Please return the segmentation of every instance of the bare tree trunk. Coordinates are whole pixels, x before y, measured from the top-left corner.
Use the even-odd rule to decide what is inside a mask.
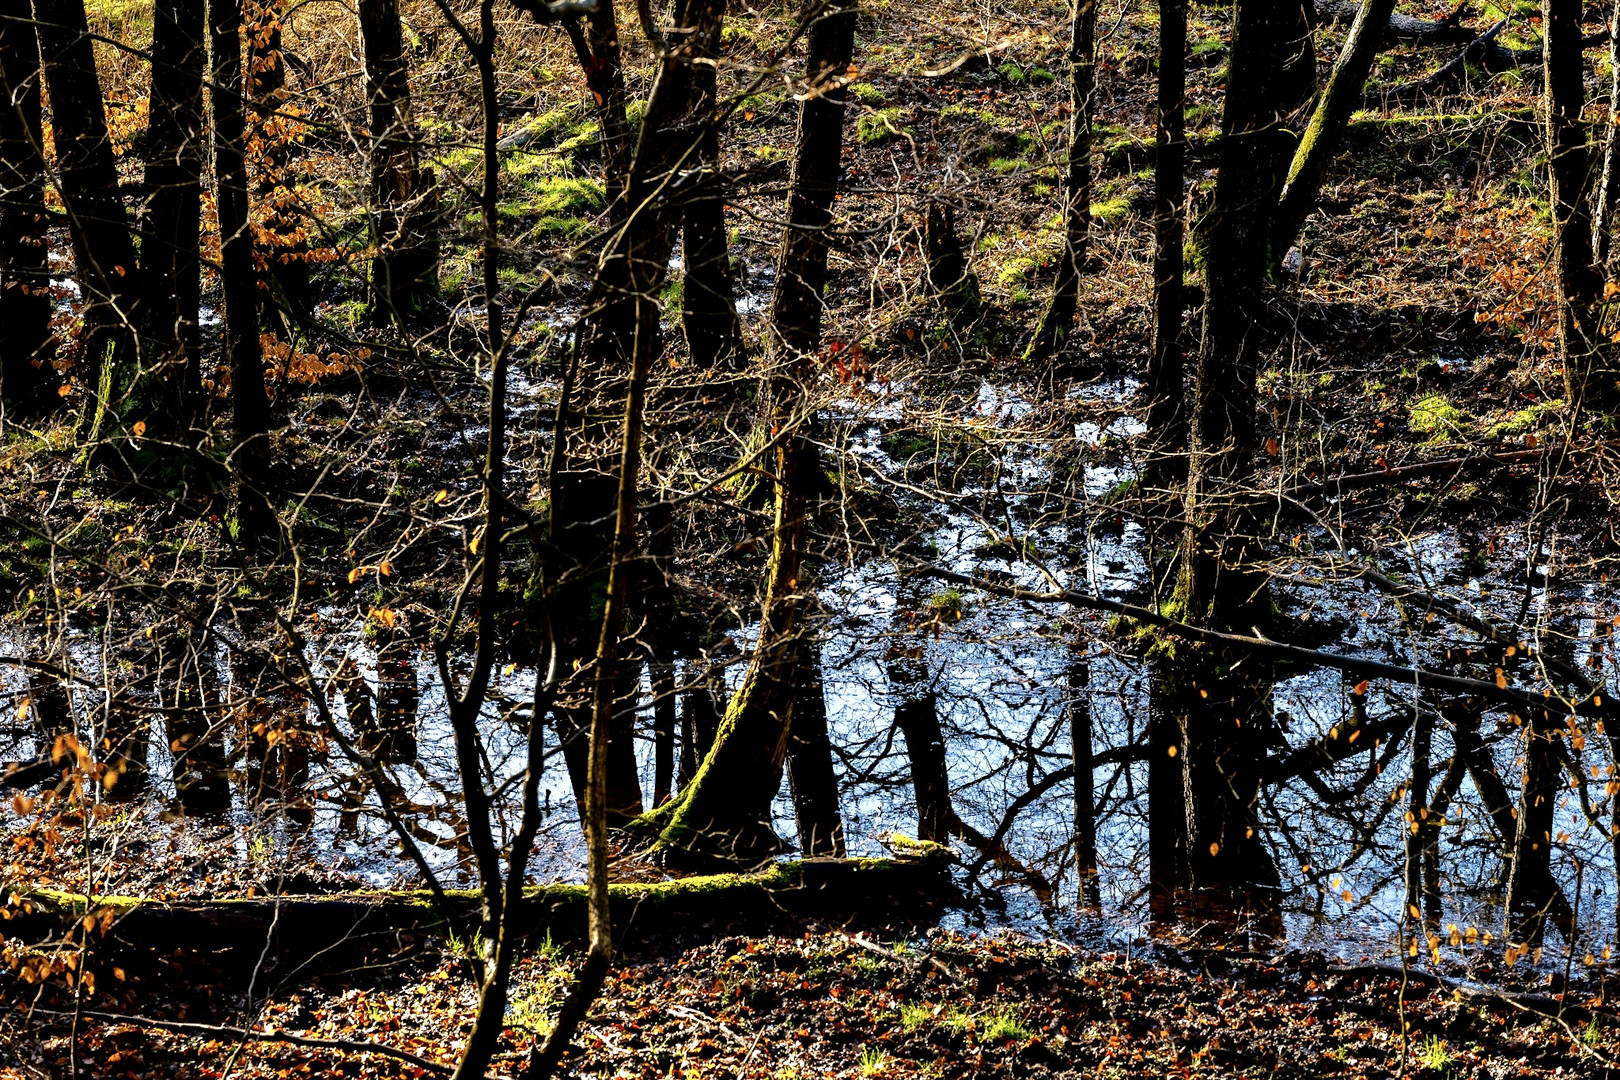
[[[412,323],[430,308],[437,298],[438,241],[436,196],[431,176],[419,166],[419,143],[411,113],[411,100],[398,0],[360,0],[358,6],[370,127],[370,177],[368,195],[372,240],[377,250],[371,266],[370,297],[372,319],[381,322]]]
[[[1543,939],[1547,919],[1553,907],[1556,887],[1551,871],[1552,829],[1559,790],[1560,752],[1556,742],[1564,733],[1547,711],[1533,711],[1524,725],[1523,771],[1506,900],[1507,918],[1505,935],[1511,944],[1538,947]]]
[[[819,639],[815,632],[807,631],[800,640],[801,655],[797,663],[802,675],[799,694],[794,704],[787,757],[787,769],[795,810],[800,850],[805,857],[845,857],[846,847],[826,712]]]
[[[148,433],[183,439],[201,407],[200,339],[201,265],[199,250],[203,159],[203,81],[207,63],[204,0],[158,0],[154,7],[151,115],[145,158],[147,200],[142,221],[141,275],[145,289],[141,358],[143,376],[161,388],[162,414],[147,417]]]
[[[1070,659],[1068,687],[1071,699],[1067,707],[1070,721],[1071,761],[1074,774],[1074,833],[1073,848],[1078,881],[1078,902],[1083,907],[1098,911],[1101,907],[1100,884],[1098,870],[1093,782],[1093,728],[1090,704],[1090,668],[1085,658],[1077,654]]]
[[[1271,604],[1266,576],[1247,567],[1254,555],[1240,538],[1253,530],[1243,528],[1242,493],[1252,474],[1257,438],[1255,383],[1266,316],[1265,276],[1275,197],[1292,145],[1285,118],[1293,103],[1290,45],[1296,14],[1285,0],[1239,0],[1234,29],[1214,203],[1203,224],[1207,295],[1196,382],[1180,578],[1173,603],[1195,625],[1248,628],[1269,625]],[[1264,846],[1255,810],[1260,780],[1258,768],[1271,724],[1269,661],[1257,654],[1199,650],[1184,673],[1189,685],[1182,754],[1187,786],[1188,854],[1193,915],[1222,934],[1237,929],[1245,912],[1254,915],[1268,931],[1276,926],[1275,869]]]
[[[308,242],[302,237],[307,225],[306,211],[297,204],[296,184],[307,176],[296,176],[294,147],[301,127],[288,111],[287,67],[282,38],[284,0],[255,0],[255,26],[249,29],[252,113],[247,126],[264,145],[253,157],[253,202],[261,208],[261,233],[264,237],[266,269],[260,280],[274,303],[295,316],[306,319],[311,313]]]
[[[1598,274],[1606,276],[1612,247],[1613,217],[1620,200],[1620,183],[1615,176],[1615,157],[1620,144],[1620,125],[1615,121],[1620,115],[1620,0],[1616,1],[1610,12],[1608,29],[1609,61],[1611,72],[1607,117],[1605,122],[1601,168],[1592,206],[1592,243],[1595,268]]]
[[[1185,687],[1179,671],[1161,659],[1149,665],[1148,782],[1149,911],[1153,923],[1165,927],[1174,921],[1185,900],[1188,884],[1187,857],[1187,809],[1183,760],[1185,753],[1183,731],[1187,709]]]
[[[0,167],[0,326],[5,326],[7,339],[0,365],[0,397],[8,413],[38,414],[56,405],[55,343],[50,330],[51,306],[46,290],[49,283],[41,93],[42,77],[39,42],[25,4],[21,14],[0,15]]]
[[[126,211],[119,192],[118,178],[83,0],[36,0],[34,8],[53,125],[58,180],[74,246],[77,279],[85,302],[85,353],[88,367],[97,372],[98,390],[88,440],[92,446],[112,433],[105,425],[109,411],[124,433],[141,419],[139,401],[130,399],[129,373],[138,323],[136,261]]]
[[[1612,358],[1598,337],[1596,308],[1602,283],[1591,258],[1591,157],[1587,130],[1581,118],[1585,102],[1580,0],[1543,0],[1543,53],[1546,72],[1543,97],[1554,249],[1557,261],[1559,292],[1559,346],[1564,365],[1567,400],[1573,410],[1596,409],[1606,413],[1619,401]]]
[[[1063,350],[1068,341],[1078,306],[1079,284],[1087,257],[1092,183],[1092,111],[1095,86],[1095,55],[1096,13],[1095,0],[1074,0],[1071,22],[1070,72],[1071,91],[1068,156],[1065,177],[1065,243],[1051,300],[1027,350],[1025,359],[1044,360]]]
[[[691,76],[691,130],[695,130],[696,156],[690,167],[698,176],[684,204],[683,239],[685,270],[682,293],[684,330],[693,363],[702,371],[727,363],[741,346],[741,329],[736,310],[724,210],[724,185],[721,177],[718,132],[715,121],[717,68],[713,61],[718,58],[723,26],[724,4],[700,3],[695,5],[704,18],[691,24],[689,38],[695,59]],[[685,2],[677,10],[676,23],[679,28],[691,21]]]
[[[251,546],[264,542],[275,525],[266,496],[270,478],[269,410],[259,332],[259,302],[249,210],[245,150],[245,112],[240,0],[209,0],[213,82],[211,93],[216,197],[222,246],[221,277],[224,300],[225,351],[230,371],[236,444],[232,456],[236,482],[235,508],[239,541]]]
[[[1186,88],[1187,0],[1159,0],[1159,22],[1156,154],[1154,164],[1154,316],[1150,357],[1143,390],[1147,403],[1147,424],[1153,452],[1146,479],[1155,486],[1173,487],[1184,475],[1187,438],[1187,412],[1182,324],[1184,319],[1185,151],[1184,105]]]
[[[1414,710],[1411,758],[1411,772],[1407,793],[1406,827],[1404,837],[1405,911],[1400,922],[1406,926],[1411,940],[1416,941],[1422,936],[1421,918],[1423,901],[1423,852],[1431,776],[1431,755],[1435,714],[1424,702]]]
[[[950,842],[956,817],[952,806],[945,741],[938,714],[936,695],[931,687],[921,636],[913,636],[912,643],[900,638],[890,647],[887,672],[891,694],[894,698],[894,719],[906,743],[918,820],[918,839],[939,843]]]

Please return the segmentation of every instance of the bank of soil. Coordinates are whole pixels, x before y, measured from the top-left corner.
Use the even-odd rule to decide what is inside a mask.
[[[573,1076],[758,1078],[881,1077],[1492,1077],[1606,1076],[1620,1049],[1620,1022],[1601,972],[1563,992],[1560,974],[1520,970],[1510,999],[1412,979],[1403,994],[1399,969],[1331,964],[1316,953],[1260,957],[1172,949],[1140,942],[1122,950],[1095,952],[1012,936],[977,937],[934,931],[904,939],[822,931],[798,937],[729,938],[674,952],[624,956],[568,1058]],[[457,958],[447,954],[386,972],[357,971],[272,997],[255,1018],[256,1029],[316,1039],[377,1041],[429,1062],[449,1063],[472,1015],[473,993]],[[425,1065],[343,1050],[242,1041],[225,1032],[180,1032],[83,1016],[76,1048],[80,1077],[422,1077],[434,1075]],[[104,980],[82,1008],[195,1024],[240,1025],[244,1019],[242,995],[186,976],[203,965],[193,956],[160,981]],[[68,1076],[72,998],[48,985],[7,987],[0,1056],[6,1076]],[[515,1074],[558,1004],[578,957],[567,950],[543,946],[525,961],[517,977],[500,1064]],[[1402,1071],[1401,1019],[1409,1025]]]

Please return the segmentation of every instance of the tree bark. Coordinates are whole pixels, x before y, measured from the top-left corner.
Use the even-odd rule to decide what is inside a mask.
[[[1090,704],[1090,669],[1085,657],[1078,655],[1071,657],[1068,675],[1070,701],[1067,707],[1070,721],[1071,761],[1074,772],[1074,836],[1073,847],[1079,889],[1078,894],[1080,906],[1100,911],[1101,901],[1096,842],[1096,827],[1093,782],[1093,728]]]
[[[720,171],[719,141],[715,115],[717,103],[717,68],[713,62],[719,55],[725,5],[717,3],[698,3],[703,21],[692,22],[689,39],[695,60],[691,74],[691,138],[695,140],[695,159],[688,168],[696,175],[683,206],[683,242],[685,265],[682,297],[684,330],[692,361],[700,371],[726,365],[741,347],[741,326],[737,315],[724,212],[724,183]],[[691,21],[684,3],[679,6],[676,19],[678,28]]]
[[[800,691],[793,708],[787,759],[787,769],[795,810],[800,850],[805,857],[845,858],[846,848],[826,712],[819,637],[812,631],[806,631],[800,642],[801,655],[797,662],[801,672]]]
[[[251,546],[264,542],[275,525],[266,496],[270,477],[269,412],[259,331],[259,302],[249,210],[245,149],[245,110],[241,31],[241,0],[209,0],[213,82],[211,90],[215,188],[222,247],[221,277],[224,302],[225,350],[230,372],[235,446],[232,456],[236,483],[235,509],[239,541]]]
[[[1148,787],[1149,911],[1154,925],[1165,928],[1174,922],[1185,901],[1188,888],[1187,851],[1187,806],[1183,761],[1185,750],[1183,743],[1184,716],[1187,710],[1185,688],[1174,665],[1160,659],[1149,664]]]
[[[1315,205],[1325,173],[1331,163],[1351,113],[1362,105],[1363,89],[1382,45],[1383,31],[1394,8],[1394,0],[1364,0],[1293,157],[1280,199],[1270,244],[1271,265],[1279,265],[1289,249],[1297,243],[1305,220]]]
[[[439,253],[436,196],[430,177],[420,166],[419,142],[411,114],[411,100],[398,0],[360,0],[358,7],[370,128],[368,147],[370,166],[368,196],[372,243],[376,249],[370,271],[371,318],[380,323],[391,322],[409,325],[420,318],[436,300]]]
[[[1543,51],[1546,75],[1543,91],[1545,133],[1549,162],[1549,194],[1559,291],[1558,317],[1559,347],[1564,366],[1567,399],[1572,409],[1610,411],[1620,399],[1610,354],[1599,342],[1596,308],[1602,283],[1591,258],[1591,159],[1587,130],[1581,119],[1585,99],[1580,0],[1543,0]]]
[[[161,396],[161,424],[148,417],[148,434],[184,439],[201,407],[200,339],[201,265],[199,250],[203,157],[203,80],[207,64],[204,0],[159,0],[155,4],[152,55],[151,116],[145,154],[146,203],[142,224],[141,274],[145,290],[141,361],[144,378],[150,379]]]
[[[1245,512],[1234,507],[1251,477],[1257,437],[1255,384],[1266,313],[1267,250],[1282,171],[1292,147],[1285,121],[1297,98],[1297,72],[1291,69],[1295,26],[1288,0],[1238,0],[1214,202],[1203,224],[1207,291],[1192,424],[1181,572],[1174,601],[1194,626],[1264,628],[1270,621],[1269,581],[1248,566],[1254,555],[1243,540]],[[1254,915],[1268,932],[1277,925],[1276,873],[1262,839],[1255,810],[1270,720],[1270,660],[1248,650],[1200,650],[1184,673],[1189,687],[1182,745],[1187,791],[1188,851],[1192,915],[1222,934],[1239,929],[1245,913]]]
[[[1557,889],[1551,871],[1552,829],[1559,790],[1560,753],[1555,741],[1563,736],[1562,729],[1545,710],[1532,712],[1524,724],[1523,770],[1505,906],[1508,915],[1504,934],[1512,945],[1540,946]]]
[[[809,596],[800,572],[806,544],[806,503],[820,463],[811,443],[791,435],[779,443],[775,456],[773,541],[757,646],[742,686],[726,711],[711,751],[661,832],[660,845],[696,862],[756,863],[775,854],[782,845],[771,826],[771,802],[780,781],[796,687],[795,653]],[[853,4],[815,2],[808,8],[807,81],[812,91],[801,103],[798,134],[769,331],[773,373],[769,393],[771,424],[781,430],[798,426],[808,395],[809,360],[819,346],[832,203],[841,164],[846,79],[853,53],[856,16]]]
[[[45,412],[56,404],[55,344],[50,328],[48,248],[43,147],[40,49],[35,27],[24,6],[22,14],[0,15],[0,164],[0,326],[6,327],[6,341],[0,363],[0,397],[8,413],[30,415]]]
[[[132,397],[129,374],[138,323],[136,262],[126,211],[119,192],[117,173],[83,0],[36,0],[34,8],[54,132],[58,182],[74,246],[76,275],[84,301],[84,351],[87,369],[96,372],[98,385],[88,440],[92,447],[112,433],[106,426],[109,412],[124,432],[142,418],[140,400]]]
[[[311,315],[306,210],[298,205],[297,183],[310,178],[295,166],[295,147],[304,126],[288,111],[287,67],[282,38],[284,0],[261,0],[256,6],[261,21],[249,32],[252,113],[247,127],[264,143],[251,162],[254,179],[252,201],[262,209],[259,230],[266,249],[262,258],[267,267],[260,281],[273,303],[283,309],[283,327],[288,324],[287,314],[303,320]]]
[[[922,636],[912,633],[898,638],[890,648],[887,669],[890,692],[894,699],[894,721],[906,743],[918,821],[918,840],[947,844],[952,836],[955,816],[952,806],[945,741],[938,714],[936,696],[930,686]]]
[[[1606,276],[1612,247],[1613,217],[1620,200],[1620,185],[1615,176],[1615,158],[1620,142],[1617,138],[1620,128],[1616,118],[1620,116],[1620,0],[1616,1],[1610,12],[1608,28],[1608,58],[1611,70],[1607,117],[1604,132],[1601,170],[1593,202],[1592,244],[1595,268],[1598,274]]]
[[[1079,283],[1087,257],[1092,183],[1092,111],[1095,86],[1095,47],[1096,13],[1095,0],[1075,0],[1071,20],[1070,76],[1071,106],[1064,190],[1065,243],[1052,296],[1024,358],[1042,361],[1063,350],[1069,339],[1078,306]]]
[[[1179,483],[1184,471],[1183,455],[1187,442],[1187,420],[1182,322],[1184,317],[1185,157],[1186,149],[1184,107],[1186,88],[1187,0],[1160,0],[1158,65],[1156,154],[1154,164],[1154,223],[1155,229],[1153,319],[1151,351],[1144,389],[1147,402],[1147,426],[1154,448],[1146,479],[1153,485],[1169,488]]]

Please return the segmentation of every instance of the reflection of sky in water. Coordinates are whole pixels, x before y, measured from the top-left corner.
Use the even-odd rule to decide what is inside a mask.
[[[827,708],[851,853],[878,854],[882,832],[915,833],[916,815],[904,739],[896,728],[887,657],[897,643],[919,650],[946,737],[956,811],[977,831],[995,835],[1015,798],[1070,761],[1069,712],[1078,702],[1090,710],[1096,750],[1132,745],[1144,736],[1148,713],[1147,675],[1136,661],[1114,653],[1100,617],[1062,605],[1022,602],[966,591],[959,617],[929,625],[928,606],[944,584],[899,573],[892,562],[875,559],[821,568],[821,599],[830,616],[820,635]],[[1146,581],[1146,534],[1138,522],[1121,520],[1104,500],[1136,474],[1129,452],[1143,425],[1119,411],[1137,388],[1128,382],[1090,386],[1071,396],[1099,414],[1075,424],[1072,445],[1044,430],[1022,439],[1005,436],[1040,411],[1024,394],[983,382],[958,421],[999,426],[1001,465],[988,482],[961,490],[951,507],[934,507],[920,536],[941,566],[1039,590],[1065,586],[1141,601]],[[1282,880],[1290,939],[1345,955],[1387,955],[1404,902],[1403,784],[1411,765],[1406,744],[1373,776],[1369,771],[1386,746],[1370,746],[1319,775],[1329,792],[1365,782],[1365,790],[1337,809],[1298,779],[1267,788],[1260,811]],[[984,877],[1004,886],[998,904],[952,917],[956,925],[1001,925],[1102,940],[1133,932],[1145,919],[1147,765],[1098,766],[1093,786],[1104,917],[1076,923],[1071,838],[1073,785],[1063,780],[1023,809],[1004,837],[1016,859],[1057,886],[1059,908],[1044,913],[1025,889],[992,868]],[[1282,572],[1300,575],[1280,595],[1283,618],[1331,628],[1328,648],[1394,663],[1444,668],[1446,648],[1467,647],[1469,636],[1356,579],[1313,578],[1325,564],[1304,554]],[[1526,591],[1525,566],[1503,550],[1483,573],[1455,535],[1433,530],[1346,555],[1498,618],[1544,619],[1544,578]],[[1463,777],[1441,831],[1445,924],[1500,932],[1498,848],[1472,776]],[[443,691],[428,653],[413,653],[420,698],[417,763],[389,770],[421,815],[423,835],[451,836],[459,800]],[[1597,952],[1613,929],[1614,864],[1606,829],[1588,821],[1567,786],[1556,809],[1557,871]],[[884,451],[884,433],[903,419],[897,394],[875,387],[828,410],[828,438],[851,462],[885,476],[902,476],[907,466]],[[1292,746],[1330,734],[1349,715],[1355,680],[1323,670],[1283,677],[1273,694]],[[482,718],[491,770],[509,797],[522,765],[521,731],[534,690],[534,672],[498,669]],[[320,802],[313,837],[343,867],[381,885],[410,876],[380,816],[365,815],[358,836],[342,836],[337,806]],[[580,878],[578,825],[566,769],[555,745],[549,745],[541,797],[550,809],[532,870],[537,880]],[[1613,682],[1615,658],[1596,628],[1614,617],[1612,589],[1591,583],[1559,602],[1577,632],[1565,655]],[[350,655],[375,688],[376,658],[357,615],[324,611],[318,647],[308,660],[321,683]],[[1516,790],[1519,732],[1501,711],[1489,711],[1479,725],[1503,781]],[[1055,459],[1079,473],[1069,489],[1083,498],[1054,512],[1039,501]],[[1373,683],[1366,704],[1374,720],[1414,704],[1412,688]],[[1431,759],[1436,784],[1453,754],[1449,722],[1436,719]],[[644,704],[638,754],[644,793],[652,791],[651,715]],[[86,677],[97,678],[99,647],[81,633],[69,653]],[[550,390],[514,370],[514,403],[531,410]],[[345,768],[316,763],[314,784],[330,795]],[[774,805],[780,834],[795,836],[786,785]],[[1586,771],[1609,760],[1604,739],[1593,736],[1582,759]],[[167,747],[156,732],[151,747],[154,776],[169,771]],[[431,863],[449,871],[458,862],[455,850],[424,846]],[[1304,550],[1334,551],[1326,530],[1300,534]],[[1078,661],[1089,665],[1089,684],[1081,689],[1071,677]],[[335,693],[330,700],[340,725],[347,725],[345,703]],[[21,693],[23,678],[11,667],[5,688]],[[1593,800],[1603,799],[1607,774],[1593,780]],[[1034,554],[1020,561],[1008,532]],[[25,737],[10,756],[26,757],[34,750]],[[732,635],[746,648],[756,626]],[[245,826],[252,817],[239,801],[235,819]],[[727,676],[735,687],[744,665],[734,663]],[[81,691],[78,704],[93,711],[98,704]],[[956,843],[969,865],[979,853]]]

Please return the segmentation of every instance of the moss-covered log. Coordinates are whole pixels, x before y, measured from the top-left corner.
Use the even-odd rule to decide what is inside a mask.
[[[264,957],[269,974],[297,971],[300,977],[385,963],[411,956],[431,939],[462,935],[477,922],[479,896],[475,890],[448,891],[449,919],[427,890],[378,890],[319,895],[268,895],[244,898],[170,901],[124,896],[90,897],[60,890],[36,889],[14,892],[3,909],[11,916],[0,927],[4,937],[34,942],[82,934],[86,914],[97,915],[92,941],[120,957],[158,959],[178,955],[210,961],[227,974],[245,975]],[[758,934],[797,930],[811,924],[869,926],[930,923],[955,895],[944,850],[931,848],[914,857],[798,860],[779,863],[758,874],[725,874],[610,886],[618,947],[664,943],[731,933]],[[586,888],[562,883],[529,889],[517,925],[525,936],[561,942],[583,941],[586,930]]]

